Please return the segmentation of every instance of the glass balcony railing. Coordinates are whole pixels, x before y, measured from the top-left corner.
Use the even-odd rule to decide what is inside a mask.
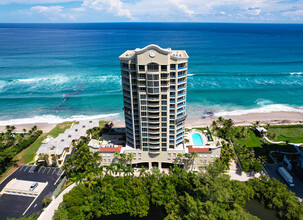
[[[126,67],[121,67],[121,69],[128,71],[130,70]]]
[[[184,70],[188,68],[186,66],[184,67],[178,67],[178,72],[180,70]]]

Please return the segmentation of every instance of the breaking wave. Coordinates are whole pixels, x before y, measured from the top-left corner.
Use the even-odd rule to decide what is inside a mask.
[[[258,108],[248,109],[240,109],[229,111],[224,111],[216,113],[215,112],[215,116],[231,116],[248,114],[259,113],[281,112],[294,112],[303,113],[303,109],[301,108],[297,108],[291,107],[287,105],[279,104],[272,104],[268,105],[265,105]]]
[[[65,118],[58,116],[53,115],[49,115],[35,116],[31,118],[24,118],[14,119],[4,120],[0,121],[0,126],[13,125],[27,124],[44,123],[60,123],[66,121],[75,121],[88,120],[107,119],[115,119],[119,117],[120,113],[115,113],[111,114],[104,114],[88,116],[86,115],[76,115],[69,117]]]

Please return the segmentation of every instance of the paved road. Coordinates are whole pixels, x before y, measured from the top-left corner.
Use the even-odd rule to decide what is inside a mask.
[[[63,198],[64,194],[68,193],[76,184],[74,182],[73,184],[66,188],[56,199],[52,201],[49,205],[41,214],[38,219],[39,220],[52,220],[52,218],[59,205],[63,200]]]
[[[39,211],[43,209],[43,204],[42,200],[46,197],[50,197],[57,186],[60,182],[60,178],[63,171],[59,168],[53,167],[41,167],[37,172],[33,172],[34,166],[24,165],[20,167],[13,173],[0,183],[0,191],[5,187],[8,182],[15,178],[19,180],[35,181],[40,182],[48,182],[48,184],[36,199],[32,205],[29,201],[33,201],[32,197],[28,198],[24,196],[23,197],[3,194],[0,198],[0,219],[6,219],[7,217],[14,218],[19,218],[23,216],[27,217],[34,213]],[[9,204],[9,209],[14,211],[8,212],[6,211]]]
[[[293,176],[295,187],[290,187],[286,182],[281,176],[278,172],[277,170],[279,166],[278,164],[267,164],[266,167],[269,172],[269,176],[278,180],[287,186],[288,189],[295,193],[297,197],[299,197],[303,199],[303,181],[301,176],[300,178],[300,174],[299,174],[295,171],[290,172],[291,175]]]

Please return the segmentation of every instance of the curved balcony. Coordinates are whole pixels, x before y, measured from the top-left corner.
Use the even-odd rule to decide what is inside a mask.
[[[151,139],[155,139],[159,140],[160,138],[160,136],[158,135],[153,135],[155,136],[149,135],[148,138]]]
[[[158,150],[154,151],[149,150],[149,154],[153,154],[154,155],[160,154],[160,147]]]
[[[151,107],[156,107],[160,106],[160,105],[159,101],[153,101],[155,102],[149,101],[148,101],[147,105]]]
[[[148,123],[153,124],[157,123],[158,124],[159,123],[159,119],[154,120],[156,119],[150,119],[149,118]]]
[[[154,130],[148,129],[148,133],[151,134],[160,134],[160,129]]]
[[[159,112],[161,110],[158,108],[154,109],[150,108],[149,107],[147,111],[150,112]]]
[[[159,118],[160,116],[161,115],[157,114],[152,115],[154,114],[150,114],[149,113],[148,118]]]
[[[159,138],[158,140],[151,140],[150,138],[149,142],[150,144],[154,144],[158,146],[159,147],[160,142]],[[152,146],[150,145],[150,147],[154,147]]]
[[[152,128],[156,129],[160,128],[159,122],[158,124],[148,124],[148,128]]]

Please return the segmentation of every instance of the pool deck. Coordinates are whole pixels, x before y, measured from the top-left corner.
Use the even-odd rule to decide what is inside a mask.
[[[203,132],[199,130],[194,129],[190,131],[189,132],[186,136],[186,139],[190,140],[188,141],[190,142],[186,145],[190,145],[194,148],[210,148],[210,144],[206,136],[206,133]],[[203,145],[194,145],[193,139],[192,136],[194,133],[197,133],[201,135],[203,143]]]

